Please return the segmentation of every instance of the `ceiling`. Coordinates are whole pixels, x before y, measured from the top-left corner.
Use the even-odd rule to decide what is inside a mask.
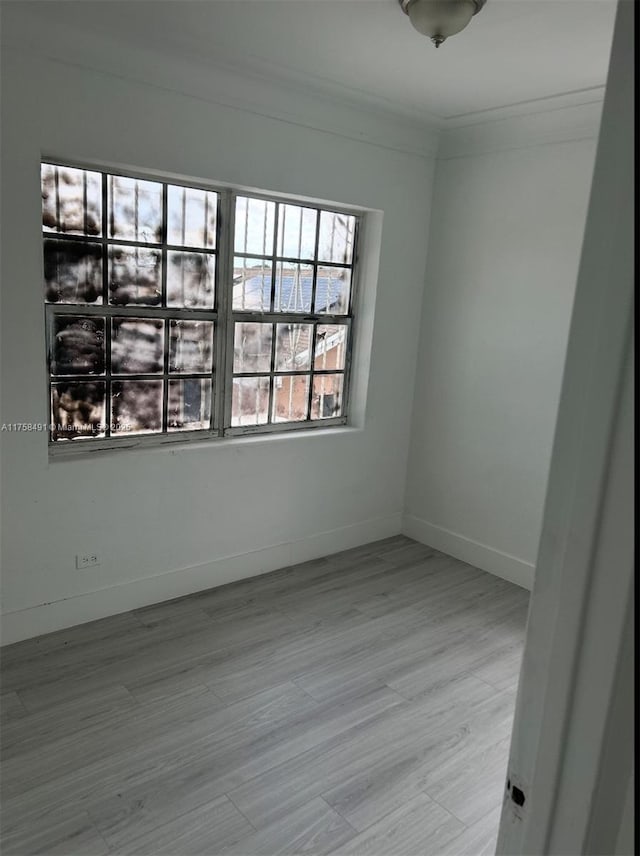
[[[319,93],[341,96],[395,112],[423,118],[454,119],[466,115],[567,93],[587,101],[605,83],[615,15],[615,0],[490,0],[465,30],[436,50],[427,38],[415,32],[395,0],[123,0],[44,0],[34,0],[27,4],[38,17],[75,30],[116,38],[121,42],[208,64],[242,69],[269,78],[307,87]]]

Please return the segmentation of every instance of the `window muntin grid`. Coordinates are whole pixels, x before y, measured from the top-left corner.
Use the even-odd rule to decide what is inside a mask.
[[[231,426],[232,430],[284,422],[309,423],[344,417],[351,332],[351,299],[357,220],[353,215],[245,195],[235,197],[233,282],[230,319],[233,325]]]
[[[58,448],[90,444],[92,448],[116,446],[124,437],[178,439],[337,424],[346,422],[357,218],[352,214],[263,197],[46,162],[42,164],[44,254],[51,421],[50,441]],[[269,324],[272,347],[261,365],[235,365],[236,324]],[[179,348],[175,331],[180,327],[190,334]],[[243,288],[252,298],[239,305],[236,296]],[[58,343],[66,330],[71,353]],[[238,412],[238,397],[246,403],[247,413]],[[81,355],[73,355],[74,339]],[[82,443],[59,442],[84,438]]]

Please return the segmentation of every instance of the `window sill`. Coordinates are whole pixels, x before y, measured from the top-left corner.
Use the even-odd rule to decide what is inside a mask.
[[[113,444],[90,448],[88,444],[68,445],[61,446],[49,445],[49,463],[94,460],[113,453],[138,452],[163,452],[173,454],[214,449],[239,448],[250,445],[269,444],[312,436],[318,438],[351,436],[363,431],[363,427],[346,424],[336,424],[330,425],[320,424],[316,426],[269,432],[255,432],[224,437],[215,436],[184,438],[167,440],[166,437],[151,438],[147,436],[140,437],[135,440],[118,442]]]

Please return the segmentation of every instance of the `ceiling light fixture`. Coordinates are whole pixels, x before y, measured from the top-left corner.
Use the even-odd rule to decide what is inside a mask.
[[[429,36],[437,49],[448,37],[462,31],[468,24],[473,16],[479,12],[485,4],[487,0],[399,0],[402,10],[408,15],[413,26],[421,34]]]

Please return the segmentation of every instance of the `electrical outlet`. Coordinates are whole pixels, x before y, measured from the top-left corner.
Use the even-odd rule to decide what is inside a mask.
[[[76,569],[86,569],[100,565],[100,559],[97,553],[89,553],[85,554],[76,554]]]

